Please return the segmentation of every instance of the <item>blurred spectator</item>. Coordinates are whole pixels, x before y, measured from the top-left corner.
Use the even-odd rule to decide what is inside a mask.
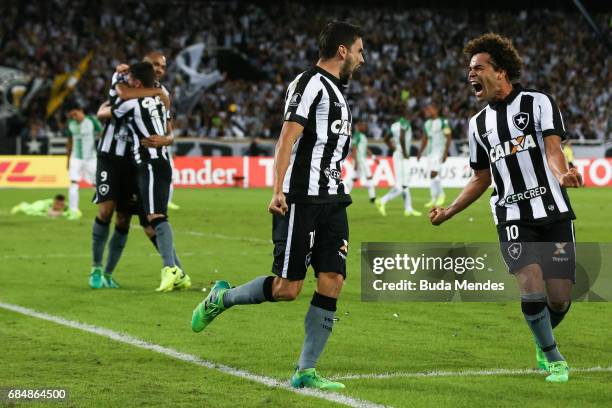
[[[90,49],[96,53],[89,70],[78,85],[76,98],[87,104],[86,109],[92,112],[104,100],[114,66],[120,62],[134,62],[152,49],[161,49],[168,57],[167,88],[175,90],[175,98],[180,97],[179,84],[187,82],[176,69],[173,58],[188,45],[203,41],[209,47],[223,46],[237,49],[268,77],[261,81],[226,80],[203,93],[188,118],[180,119],[180,111],[175,124],[176,136],[209,137],[277,137],[282,120],[283,100],[288,82],[317,60],[317,35],[322,25],[332,17],[339,19],[349,18],[364,28],[367,59],[348,90],[354,117],[368,121],[371,139],[380,139],[406,103],[414,112],[413,127],[422,127],[421,108],[431,100],[438,100],[452,127],[454,138],[465,139],[467,119],[481,108],[472,96],[466,82],[467,61],[461,50],[466,41],[487,31],[495,31],[512,38],[524,61],[522,85],[551,93],[556,97],[570,134],[583,139],[602,139],[611,133],[610,120],[612,61],[606,49],[595,37],[578,13],[537,9],[519,12],[466,9],[412,9],[398,4],[370,6],[347,4],[317,3],[316,7],[302,2],[200,2],[174,1],[171,6],[164,2],[120,2],[103,0],[95,5],[84,0],[33,0],[28,2],[2,2],[0,9],[1,36],[0,59],[3,65],[16,67],[32,74],[51,78],[56,74],[72,70]],[[595,22],[609,38],[611,31],[609,14],[593,14]],[[56,131],[55,117],[47,122]]]

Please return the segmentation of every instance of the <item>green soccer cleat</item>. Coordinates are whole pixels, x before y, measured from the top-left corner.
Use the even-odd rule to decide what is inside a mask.
[[[221,281],[216,281],[207,297],[193,310],[191,327],[194,332],[198,333],[205,329],[212,321],[218,315],[225,310],[225,308],[222,301],[224,293],[231,287],[227,281],[219,280]]]
[[[297,368],[291,379],[291,385],[295,388],[314,388],[324,390],[333,390],[344,389],[345,385],[339,382],[335,382],[327,379],[319,375],[314,368],[307,368],[309,369],[299,370]]]
[[[443,206],[443,205],[445,201],[445,195],[443,194],[439,196],[435,203],[436,206],[439,207]]]
[[[418,211],[414,210],[410,210],[412,211],[406,211],[405,210],[404,215],[408,217],[411,216],[422,216],[422,213]]]
[[[377,209],[379,211],[382,216],[386,216],[386,213],[385,204],[382,203],[381,199],[377,198],[374,202]]]
[[[569,369],[568,365],[566,361],[560,360],[562,361],[556,361],[548,363],[548,370],[550,374],[546,378],[547,382],[559,383],[563,383],[568,381],[569,375]]]
[[[120,288],[119,284],[116,282],[112,276],[112,274],[104,273],[103,278],[103,287],[108,288]]]
[[[537,368],[546,371],[548,371],[548,361],[545,354],[542,350],[540,346],[536,343],[536,354]]]
[[[81,211],[77,209],[78,210],[68,210],[66,218],[69,220],[77,220],[81,218],[82,218],[82,213]]]
[[[101,267],[92,267],[92,269],[89,278],[89,286],[93,289],[99,289],[104,287],[104,283],[102,269]]]
[[[167,266],[161,269],[161,281],[160,286],[155,290],[158,292],[168,292],[173,290],[175,284],[180,278],[182,273],[181,269],[175,266],[173,267]]]
[[[434,206],[434,202],[435,201],[431,200],[425,204],[424,205],[425,208],[430,208]]]
[[[167,207],[169,208],[167,209],[175,210],[179,210],[180,208],[180,206],[172,202],[168,202]]]
[[[190,278],[186,273],[182,272],[182,275],[175,282],[173,286],[173,289],[187,289],[191,287],[191,282]]]

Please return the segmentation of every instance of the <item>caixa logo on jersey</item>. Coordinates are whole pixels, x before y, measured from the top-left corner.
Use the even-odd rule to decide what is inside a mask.
[[[324,173],[325,175],[328,179],[341,180],[341,171],[340,171],[336,169],[332,169],[328,167],[329,168],[324,169]]]
[[[537,147],[537,145],[532,135],[529,134],[520,136],[500,144],[493,146],[490,150],[490,162],[494,163],[508,156]]]
[[[330,128],[333,134],[334,133],[335,134],[351,136],[351,122],[347,120],[336,120],[331,123],[331,124]]]

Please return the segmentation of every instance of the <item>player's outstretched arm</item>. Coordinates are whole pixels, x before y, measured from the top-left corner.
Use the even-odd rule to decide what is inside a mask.
[[[487,169],[476,170],[466,186],[460,194],[448,208],[443,208],[435,207],[430,210],[429,215],[429,219],[433,225],[439,225],[452,217],[466,208],[479,198],[487,189],[491,183],[491,177],[490,168],[485,168]]]
[[[573,187],[577,188],[583,185],[582,177],[575,167],[573,168],[569,168],[561,146],[561,136],[552,135],[544,138],[544,140],[547,162],[553,174],[557,179],[562,187],[570,188]]]
[[[274,172],[274,179],[273,196],[268,208],[269,212],[273,214],[284,215],[288,208],[284,194],[282,191],[282,187],[286,172],[288,168],[291,154],[291,149],[303,131],[304,127],[297,122],[285,121],[281,130],[281,133],[275,149]]]

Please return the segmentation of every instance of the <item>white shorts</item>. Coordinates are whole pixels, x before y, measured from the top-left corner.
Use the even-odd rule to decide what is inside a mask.
[[[70,160],[68,173],[70,181],[77,182],[83,180],[90,184],[95,184],[96,166],[96,158],[94,158],[87,160],[72,158]]]
[[[432,155],[428,156],[428,167],[429,173],[434,172],[440,173],[443,157],[440,155]]]
[[[395,175],[395,185],[398,186],[405,187],[409,186],[410,178],[410,164],[409,159],[405,159],[401,153],[393,153],[393,163]]]
[[[367,159],[363,160],[358,159],[357,162],[358,165],[353,178],[356,179],[366,178],[367,179],[372,177],[372,173],[370,167],[367,162]]]

